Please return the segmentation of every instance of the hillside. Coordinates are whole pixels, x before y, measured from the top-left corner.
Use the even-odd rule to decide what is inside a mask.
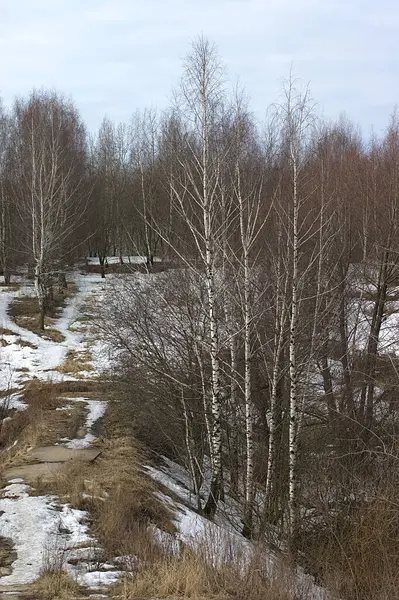
[[[0,287],[1,319],[1,412],[2,497],[0,501],[0,590],[1,594],[17,593],[17,597],[59,598],[96,597],[130,597],[129,586],[138,588],[140,597],[145,597],[150,558],[161,569],[178,568],[178,573],[168,581],[158,581],[160,592],[168,596],[189,577],[187,597],[194,597],[196,585],[200,597],[205,575],[198,574],[207,553],[208,568],[216,571],[228,587],[239,576],[245,579],[256,561],[268,572],[268,591],[275,597],[298,597],[317,600],[327,598],[326,593],[300,572],[293,574],[277,552],[260,548],[243,538],[239,530],[239,510],[236,500],[225,498],[214,523],[197,514],[191,478],[185,468],[166,458],[154,457],[150,465],[123,421],[114,403],[109,368],[112,362],[91,321],[109,288],[116,284],[111,275],[105,280],[93,273],[75,271],[68,273],[68,292],[58,299],[54,316],[40,335],[34,328],[34,301],[31,284],[23,273],[10,285]],[[129,274],[122,278],[141,279],[141,275]],[[125,545],[126,555],[118,554]]]

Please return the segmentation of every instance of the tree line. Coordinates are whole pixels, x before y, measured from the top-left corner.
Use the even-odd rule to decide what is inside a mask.
[[[245,536],[275,535],[286,537],[293,551],[311,555],[313,567],[320,570],[320,554],[333,546],[345,572],[347,552],[368,552],[353,548],[353,538],[376,509],[388,540],[399,521],[393,507],[397,479],[398,377],[396,304],[399,291],[399,125],[394,113],[384,135],[366,141],[345,117],[332,124],[320,120],[309,92],[290,77],[284,86],[279,103],[269,108],[265,125],[255,121],[243,92],[227,89],[224,68],[213,45],[199,37],[183,65],[182,80],[171,109],[162,114],[149,109],[134,114],[130,123],[116,125],[105,118],[96,136],[90,138],[74,104],[54,92],[35,92],[27,99],[18,99],[10,111],[0,111],[0,234],[1,266],[6,282],[19,264],[30,265],[43,322],[55,280],[61,285],[66,266],[85,254],[97,256],[105,277],[106,256],[144,255],[148,276],[122,278],[101,309],[97,324],[117,356],[121,409],[130,414],[138,433],[162,453],[179,456],[191,474],[199,511],[213,518],[227,491],[237,502]],[[396,572],[383,556],[379,568],[382,586]],[[363,573],[345,586],[364,586],[365,555],[360,556]],[[164,272],[152,274],[155,257],[163,259]]]

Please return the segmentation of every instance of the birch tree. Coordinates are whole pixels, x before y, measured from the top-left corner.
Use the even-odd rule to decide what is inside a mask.
[[[242,321],[238,321],[235,332],[230,326],[230,335],[237,340],[243,337],[244,356],[243,391],[245,411],[245,437],[246,459],[244,480],[245,484],[245,505],[243,515],[243,534],[249,537],[253,534],[253,515],[255,494],[254,463],[255,443],[254,439],[255,409],[253,397],[253,374],[257,325],[263,313],[261,296],[259,292],[258,277],[260,240],[268,215],[268,208],[262,193],[262,157],[251,121],[245,109],[241,98],[237,98],[234,119],[234,154],[232,178],[233,184],[232,191],[235,211],[232,215],[232,231],[237,219],[239,242],[235,244],[234,237],[230,236],[231,240],[224,252],[230,254],[236,270],[234,277],[236,281],[235,295]],[[231,352],[231,357],[236,362],[235,355]],[[238,371],[236,367],[234,377],[237,378]]]
[[[312,256],[308,257],[308,265],[301,264],[300,257],[301,248],[309,239],[311,229],[304,208],[308,195],[305,184],[310,129],[314,121],[313,108],[310,101],[308,89],[303,92],[297,89],[291,76],[285,88],[285,102],[281,105],[282,127],[283,159],[287,164],[286,212],[288,239],[288,263],[290,272],[289,295],[289,342],[288,349],[289,371],[289,416],[288,439],[288,488],[289,538],[293,543],[297,530],[298,506],[298,449],[302,412],[299,383],[299,358],[298,354],[299,314],[304,277],[312,261]]]
[[[76,236],[84,213],[85,201],[81,194],[83,187],[83,179],[82,164],[85,159],[85,132],[75,108],[65,100],[50,92],[33,93],[27,100],[21,99],[16,101],[14,108],[14,176],[13,191],[20,219],[20,225],[25,234],[24,251],[34,270],[34,280],[40,315],[39,328],[44,329],[45,317],[49,307],[50,292],[53,276],[60,272],[78,243]]]
[[[178,172],[172,174],[170,185],[174,207],[185,222],[194,243],[200,262],[199,274],[205,281],[207,293],[207,319],[209,339],[209,346],[208,350],[211,364],[210,394],[212,439],[212,471],[210,492],[204,511],[208,516],[214,517],[222,487],[222,453],[220,334],[217,300],[216,270],[220,253],[221,230],[220,225],[220,176],[221,162],[224,158],[218,137],[218,123],[223,112],[222,97],[223,93],[222,80],[222,68],[214,47],[205,38],[199,38],[193,45],[192,53],[185,62],[183,76],[179,94],[179,110],[187,124],[187,133],[184,140],[184,154],[180,154],[180,163]]]
[[[152,269],[155,255],[162,239],[158,231],[162,224],[160,217],[162,213],[160,205],[162,198],[160,191],[158,171],[158,119],[155,111],[145,110],[141,115],[138,111],[133,118],[131,133],[132,140],[131,145],[131,160],[133,175],[135,181],[134,190],[133,204],[139,226],[137,230],[138,236],[137,246],[140,250],[140,254],[144,251],[147,269]]]

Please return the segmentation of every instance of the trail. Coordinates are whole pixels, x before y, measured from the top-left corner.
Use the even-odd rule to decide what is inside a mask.
[[[42,380],[51,380],[55,381],[73,379],[74,377],[56,371],[57,367],[61,366],[65,360],[68,350],[85,350],[84,334],[77,331],[71,331],[70,327],[79,319],[81,306],[93,289],[101,280],[99,276],[75,274],[75,282],[79,291],[72,297],[68,299],[60,317],[56,320],[52,327],[62,333],[65,338],[63,342],[55,342],[17,325],[8,313],[9,307],[13,299],[21,295],[21,291],[10,291],[5,288],[0,289],[0,326],[5,330],[10,330],[12,334],[5,333],[2,337],[7,345],[1,347],[0,360],[0,389],[17,388],[22,388],[21,378],[24,379],[36,377]],[[29,291],[29,287],[25,286],[26,291]]]
[[[60,439],[57,445],[31,449],[27,454],[28,464],[8,469],[3,475],[8,482],[0,499],[0,537],[12,540],[17,557],[11,566],[11,573],[0,578],[0,594],[20,592],[23,597],[24,586],[33,582],[51,557],[62,556],[64,563],[63,568],[81,584],[94,588],[114,583],[120,574],[113,565],[103,565],[102,570],[98,570],[99,561],[97,543],[88,533],[87,513],[58,503],[55,497],[31,495],[31,484],[39,478],[51,481],[55,473],[71,460],[94,461],[100,453],[92,445],[97,439],[91,428],[106,412],[106,401],[83,397],[67,399],[70,404],[77,402],[84,403],[87,411],[83,435],[75,439]],[[70,327],[76,325],[82,316],[83,306],[87,299],[101,289],[104,282],[99,276],[75,274],[74,281],[78,289],[76,294],[68,301],[61,314],[52,327],[61,332],[66,339],[59,343],[46,339],[17,325],[8,314],[9,305],[18,293],[4,288],[0,291],[0,324],[6,332],[2,336],[7,344],[0,347],[0,389],[23,388],[20,369],[24,369],[24,381],[36,377],[42,380],[75,380],[75,376],[56,371],[64,362],[69,350],[85,351],[89,348],[84,331],[77,331]],[[15,396],[11,398],[16,407],[23,408],[23,403]],[[86,378],[99,374],[95,371],[86,374]]]

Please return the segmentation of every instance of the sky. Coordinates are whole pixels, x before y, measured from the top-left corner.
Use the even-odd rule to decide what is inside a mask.
[[[387,124],[399,97],[399,0],[0,0],[0,95],[6,105],[10,105],[16,95],[27,94],[33,88],[50,87],[71,96],[80,110],[89,130],[94,132],[106,115],[114,121],[127,121],[136,109],[148,107],[166,108],[171,104],[173,88],[178,85],[182,70],[182,62],[189,53],[193,39],[202,34],[215,44],[227,70],[229,85],[238,82],[245,88],[252,110],[259,121],[264,120],[268,105],[279,100],[284,79],[288,78],[290,67],[304,85],[309,84],[318,111],[327,119],[336,119],[342,112],[362,127],[363,132],[380,132]]]

